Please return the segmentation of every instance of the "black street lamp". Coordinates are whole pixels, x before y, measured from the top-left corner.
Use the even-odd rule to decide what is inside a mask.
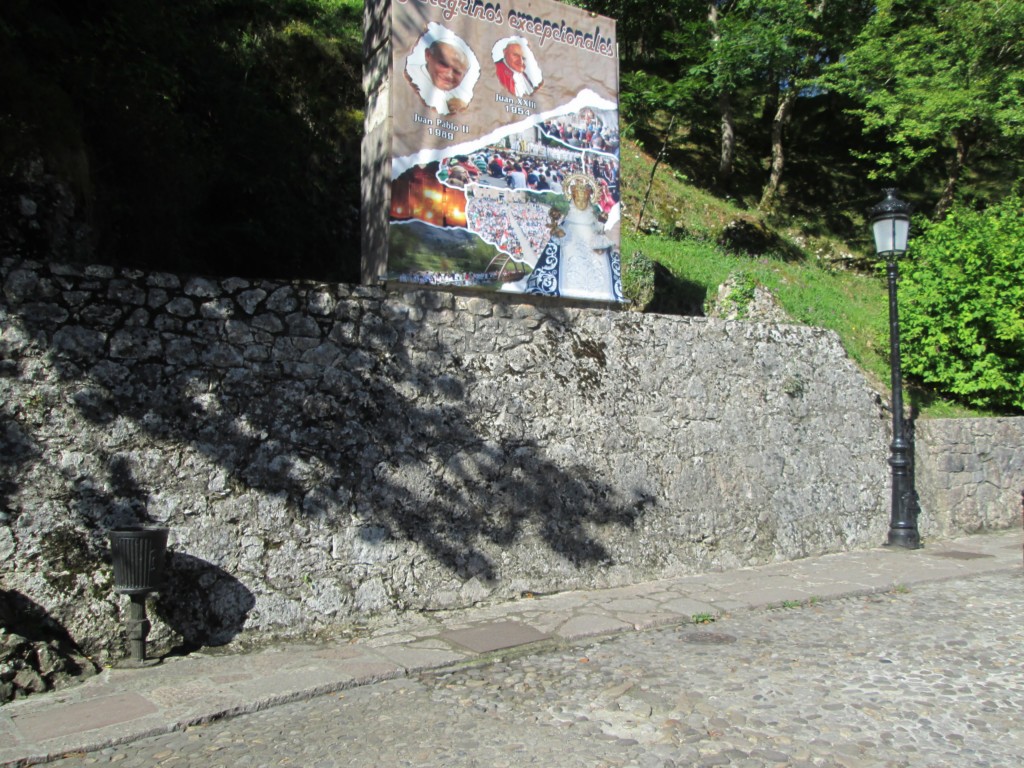
[[[897,259],[906,252],[910,226],[909,205],[897,197],[895,189],[885,189],[886,198],[870,210],[877,254],[886,258],[887,266],[889,301],[892,408],[893,423],[889,462],[892,472],[892,494],[890,526],[887,545],[915,549],[922,546],[916,522],[920,510],[914,482],[913,453],[911,444],[908,440],[903,405],[897,288],[898,272]]]

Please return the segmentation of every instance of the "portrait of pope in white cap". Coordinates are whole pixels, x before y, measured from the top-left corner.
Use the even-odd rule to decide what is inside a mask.
[[[450,30],[432,21],[407,59],[405,73],[425,104],[443,115],[454,114],[466,108],[473,96],[473,91],[480,75],[480,65],[471,48],[463,40]]]

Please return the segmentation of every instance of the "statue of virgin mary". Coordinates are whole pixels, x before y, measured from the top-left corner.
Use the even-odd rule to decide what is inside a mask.
[[[601,190],[595,179],[585,173],[576,173],[567,177],[562,184],[571,201],[568,213],[552,227],[552,235],[526,281],[525,293],[619,302],[623,301],[620,257],[612,242],[604,233],[603,223],[598,219],[595,202]]]

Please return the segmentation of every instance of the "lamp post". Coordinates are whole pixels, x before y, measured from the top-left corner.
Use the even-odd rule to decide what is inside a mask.
[[[904,418],[897,290],[898,272],[897,259],[906,252],[910,226],[909,205],[897,197],[895,189],[886,189],[884,200],[872,208],[870,212],[877,254],[886,258],[887,267],[889,300],[891,377],[893,426],[889,462],[892,473],[892,493],[890,527],[886,544],[914,550],[921,546],[917,523],[919,507],[914,481],[912,447],[907,437],[906,422]]]

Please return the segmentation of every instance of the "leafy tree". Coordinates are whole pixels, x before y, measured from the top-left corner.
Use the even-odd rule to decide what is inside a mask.
[[[955,205],[941,223],[920,222],[924,230],[912,241],[912,258],[905,269],[899,292],[906,372],[970,405],[1002,410],[1024,411],[1024,281],[1024,198],[1014,195],[981,212]]]
[[[870,13],[870,6],[863,0],[767,0],[750,3],[760,31],[761,60],[768,86],[769,103],[775,106],[771,122],[771,157],[769,178],[762,192],[759,209],[771,210],[782,181],[785,161],[785,135],[798,98],[816,92],[815,82],[828,62],[839,58],[851,38],[862,28]]]
[[[717,183],[720,189],[729,190],[735,169],[738,140],[737,115],[753,113],[757,97],[763,89],[763,67],[759,62],[759,52],[763,47],[756,40],[761,31],[748,10],[756,5],[745,0],[670,0],[655,5],[637,0],[599,0],[589,5],[619,19],[618,29],[623,53],[622,104],[625,113],[635,122],[649,125],[667,114],[675,116],[676,122],[708,127],[712,118],[717,124],[715,132],[718,142]],[[657,16],[659,23],[650,23],[652,14]]]
[[[898,181],[926,160],[940,153],[947,163],[945,185],[934,210],[939,218],[949,209],[973,151],[981,144],[1017,141],[1024,136],[1024,2],[1017,0],[878,0],[875,13],[856,40],[855,47],[822,78],[822,83],[854,97],[862,106],[852,111],[862,120],[865,133],[883,132],[889,139],[887,148],[871,155],[877,166],[874,176]]]
[[[621,101],[625,118],[653,133],[661,133],[670,116],[694,130],[681,130],[692,141],[713,131],[716,139],[716,181],[718,189],[730,192],[740,157],[742,132],[748,136],[742,147],[772,147],[771,173],[763,197],[763,205],[769,208],[781,182],[784,162],[783,137],[800,95],[814,95],[813,86],[822,66],[836,58],[864,24],[872,7],[870,0],[661,0],[654,4],[637,0],[594,0],[583,5],[617,18],[623,69]],[[757,119],[760,112],[768,112],[768,120]]]
[[[808,90],[827,61],[838,57],[844,43],[859,30],[867,18],[869,7],[864,0],[712,0],[708,4],[707,26],[710,32],[710,44],[704,57],[691,71],[702,74],[705,80],[705,93],[717,103],[720,123],[719,187],[727,189],[734,170],[736,146],[736,113],[739,108],[751,112],[761,103],[770,114],[771,152],[770,176],[762,194],[760,208],[770,208],[781,183],[784,164],[784,135],[798,98]]]
[[[705,26],[706,0],[662,0],[654,5],[647,0],[595,0],[576,4],[616,18],[622,69],[621,92],[620,96],[623,112],[632,123],[650,130],[666,113],[677,116],[694,116],[703,112],[701,101],[703,79],[692,69],[707,56],[708,35]],[[658,23],[651,23],[652,16],[657,17]]]

